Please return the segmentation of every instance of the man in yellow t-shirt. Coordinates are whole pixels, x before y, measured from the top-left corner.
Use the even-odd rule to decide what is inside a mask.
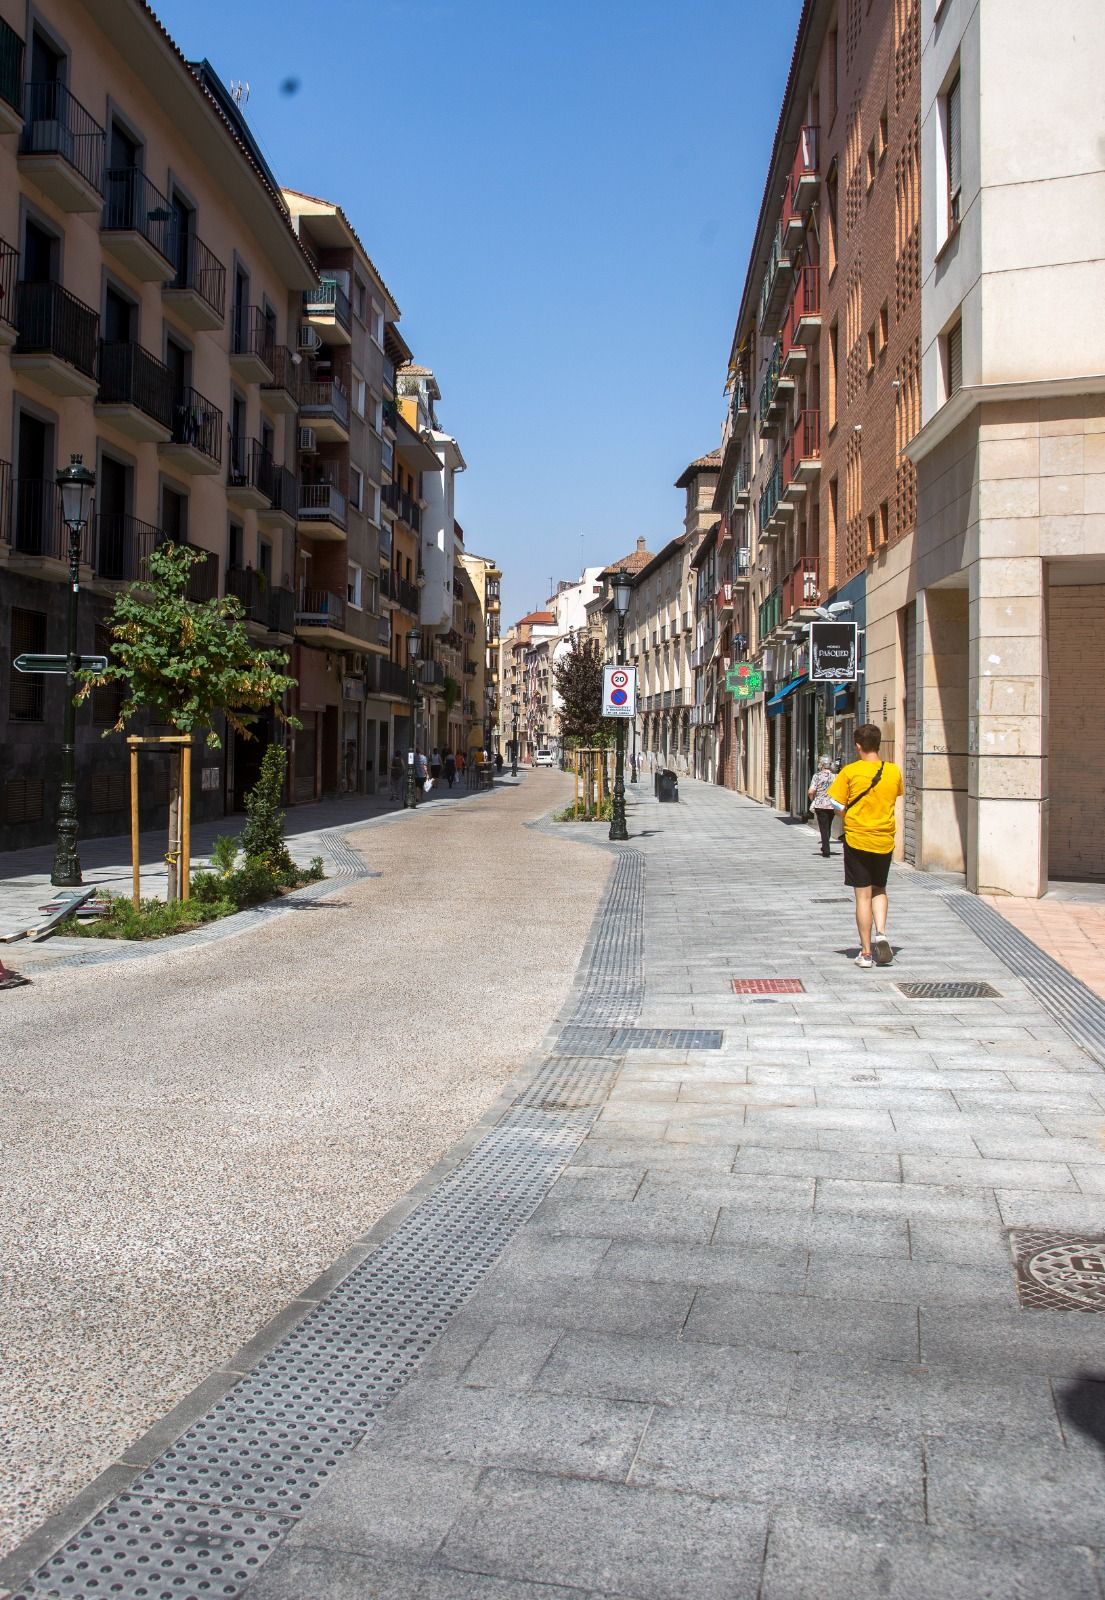
[[[894,953],[885,932],[888,912],[887,879],[895,841],[895,801],[904,793],[900,768],[880,758],[881,731],[877,725],[863,724],[854,731],[857,759],[842,768],[827,792],[835,808],[843,814],[845,884],[854,889],[860,948],[855,964],[863,969],[891,964]]]

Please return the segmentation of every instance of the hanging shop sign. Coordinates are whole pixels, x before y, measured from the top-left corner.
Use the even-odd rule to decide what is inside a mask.
[[[809,624],[809,660],[808,677],[811,682],[827,682],[834,683],[855,682],[857,678],[858,648],[858,625],[854,622],[816,621]]]

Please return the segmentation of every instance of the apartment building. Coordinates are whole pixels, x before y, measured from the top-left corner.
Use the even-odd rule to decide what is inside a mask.
[[[502,573],[497,562],[462,549],[458,550],[457,559],[463,571],[466,592],[465,637],[467,658],[473,663],[465,696],[468,701],[468,749],[473,746],[478,733],[481,737],[481,746],[493,752],[509,734],[504,725],[510,710],[504,710],[500,697],[500,592]]]
[[[730,548],[718,555],[719,519],[714,510],[723,453],[718,449],[690,463],[674,485],[685,492],[683,559],[681,590],[687,601],[681,612],[682,630],[689,635],[685,668],[690,680],[682,685],[685,698],[684,715],[677,720],[672,753],[681,755],[695,775],[712,781],[723,770],[724,755],[721,700],[717,690],[720,651],[732,604],[732,587],[726,592],[719,588],[718,576],[722,562],[731,562]],[[690,628],[686,626],[686,611],[690,611]]]
[[[397,322],[399,310],[347,216],[337,203],[285,188],[284,199],[299,238],[319,267],[319,284],[304,294],[298,336],[300,360],[296,594],[295,709],[301,727],[291,735],[292,798],[302,802],[328,793],[373,792],[389,765],[392,733],[386,683],[381,685],[378,662],[389,660],[392,628],[390,608],[381,602],[381,541],[384,489],[391,481],[395,443],[385,424],[385,399],[395,377],[384,348],[386,327]]]
[[[498,664],[498,690],[501,709],[499,747],[506,761],[512,760],[516,729],[519,757],[521,753],[521,728],[522,682],[519,659],[516,649],[518,638],[517,626],[515,625],[500,633],[496,652]]]
[[[723,774],[754,797],[801,815],[810,771],[822,749],[847,755],[856,716],[866,705],[865,685],[813,686],[807,680],[806,625],[828,600],[852,606],[848,614],[864,629],[868,588],[915,526],[915,473],[904,448],[916,426],[920,312],[917,226],[920,206],[918,0],[873,7],[856,0],[808,0],[803,9],[730,355],[730,404],[723,431],[723,468],[717,491],[723,531],[749,574],[748,597],[737,628],[766,681],[763,695],[725,711],[736,722]],[[896,727],[888,713],[887,750],[893,755]],[[726,573],[741,590],[743,572]]]
[[[4,760],[0,786],[0,848],[48,840],[60,772],[63,679],[20,676],[10,664],[18,653],[64,650],[68,568],[54,474],[75,451],[96,474],[95,502],[83,549],[78,650],[91,654],[105,649],[104,620],[117,589],[141,576],[149,551],[165,537],[207,552],[192,578],[195,599],[230,592],[242,597],[251,630],[268,644],[291,647],[294,629],[296,352],[301,298],[318,283],[313,261],[296,237],[277,185],[231,98],[207,65],[191,66],[139,0],[103,0],[94,10],[67,0],[45,0],[30,10],[0,0],[0,640],[0,709]],[[129,812],[125,747],[120,736],[104,738],[117,716],[118,696],[103,690],[78,711],[78,810],[82,834],[121,831]],[[223,752],[203,750],[195,779],[194,816],[217,816],[240,800],[254,757],[272,732],[262,719],[255,742],[230,737]],[[158,819],[168,784],[165,764],[151,755],[144,790],[143,821]]]
[[[1101,738],[1105,697],[1096,663],[1105,629],[1105,173],[1099,66],[1105,54],[1105,11],[1093,0],[1056,0],[1045,8],[1022,0],[920,0],[920,429],[907,445],[916,470],[916,529],[867,582],[868,714],[904,724],[907,785],[905,849],[916,864],[963,871],[973,891],[1037,896],[1054,880],[1105,876]]]

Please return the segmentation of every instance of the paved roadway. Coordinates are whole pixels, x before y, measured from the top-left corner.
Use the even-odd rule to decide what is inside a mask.
[[[236,938],[85,969],[37,969],[33,986],[0,994],[4,1163],[0,1167],[1,1349],[0,1552],[80,1488],[375,1222],[474,1121],[526,1059],[569,986],[610,865],[603,853],[523,826],[571,793],[570,781],[542,772],[511,788],[394,818],[348,835],[380,877],[336,885],[326,897]]]

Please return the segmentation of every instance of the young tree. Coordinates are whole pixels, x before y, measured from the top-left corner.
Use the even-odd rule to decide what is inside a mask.
[[[186,596],[192,567],[208,558],[204,551],[164,543],[149,556],[146,579],[118,595],[106,624],[113,638],[108,667],[101,672],[81,671],[78,703],[100,686],[118,683],[124,693],[117,721],[107,732],[122,732],[140,710],[182,734],[202,736],[210,749],[221,747],[216,721],[220,717],[245,737],[251,737],[249,725],[259,711],[272,706],[278,719],[299,726],[283,712],[282,699],[297,681],[284,672],[288,657],[282,652],[257,649],[244,627],[242,603],[232,595],[197,603]],[[177,865],[180,825],[179,767],[173,762],[169,825],[170,899],[175,898],[179,883]]]
[[[592,638],[582,638],[573,636],[570,650],[553,665],[555,687],[562,701],[560,716],[561,735],[565,743],[586,744],[602,744],[606,737],[601,713],[602,705],[603,655],[599,644]]]

